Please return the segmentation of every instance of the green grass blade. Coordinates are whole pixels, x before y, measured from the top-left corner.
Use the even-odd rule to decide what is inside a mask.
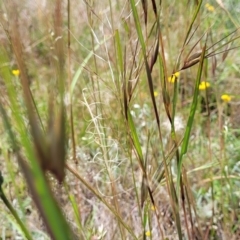
[[[185,38],[183,46],[185,46],[185,45],[187,41],[191,31],[194,23],[198,15],[203,1],[201,0],[200,0],[196,9],[194,13],[189,27]]]
[[[26,132],[27,132],[24,121],[22,117],[22,108],[18,106],[18,96],[9,70],[6,66],[1,68],[1,75],[3,79],[7,89],[10,102],[10,107],[12,111],[12,122],[9,121],[6,112],[0,103],[1,116],[4,126],[5,130],[7,133],[10,144],[16,152],[18,156],[19,163],[24,173],[26,179],[32,192],[35,201],[53,238],[54,239],[63,240],[72,239],[71,231],[56,202],[52,195],[51,191],[47,182],[45,176],[40,167],[36,158],[33,145],[30,141],[29,136]],[[16,135],[14,131],[18,132],[20,142],[25,154],[31,165],[31,168],[27,166],[26,161],[20,156],[19,151]],[[0,63],[7,62],[7,58],[3,50],[0,59]]]
[[[33,167],[31,171],[30,168],[26,169],[26,163],[24,163],[24,160],[20,160],[19,162],[22,168],[28,183],[33,195],[33,197],[39,209],[46,221],[45,222],[47,226],[51,229],[54,239],[71,239],[70,230],[66,222],[64,217],[62,216],[61,212],[52,196],[48,185],[46,182],[45,177],[35,160],[32,159]],[[4,110],[1,105],[1,113],[5,127],[9,136],[10,141],[15,150],[17,149],[17,145],[15,137],[11,129],[11,127]],[[13,215],[23,229],[24,228],[18,219],[16,214],[12,211],[11,207],[8,203],[7,206],[10,210]],[[6,198],[2,198],[6,205]],[[27,238],[30,239],[32,238]]]
[[[206,42],[204,47],[203,47],[199,65],[197,76],[196,80],[195,85],[194,93],[189,115],[186,128],[184,135],[183,141],[181,149],[179,162],[178,164],[177,183],[177,194],[179,191],[180,182],[182,166],[183,158],[184,154],[186,154],[188,147],[190,136],[191,131],[193,124],[195,114],[197,107],[199,91],[199,85],[200,83],[203,70],[203,66],[206,48]]]
[[[143,155],[140,143],[136,130],[131,114],[129,110],[128,111],[128,118],[129,128],[131,132],[131,136],[133,141],[133,144],[135,148],[141,165],[142,169],[144,169],[144,162]]]
[[[16,211],[6,197],[2,188],[3,181],[3,177],[0,171],[0,197],[13,216],[18,224],[25,235],[27,239],[32,240],[32,238],[27,228],[21,220]],[[13,149],[17,149],[17,147],[15,137],[11,130],[10,129],[10,124],[7,117],[5,110],[3,109],[1,103],[0,105],[0,112],[2,116],[5,127],[5,129],[6,129],[13,140],[12,144],[13,148]]]
[[[26,164],[23,159],[19,156],[19,162],[21,166],[33,196],[35,202],[42,216],[50,234],[53,239],[60,240],[72,240],[72,234],[70,228],[67,223],[57,203],[53,197],[51,191],[41,170],[37,169],[34,165],[32,172]]]
[[[0,186],[0,197],[4,203],[5,205],[11,213],[14,218],[15,219],[17,223],[20,227],[25,236],[28,240],[33,240],[33,239],[27,228],[21,220],[16,211],[9,201],[8,200],[2,188],[2,186]]]
[[[134,19],[137,32],[140,44],[141,44],[142,51],[144,59],[145,66],[148,82],[149,89],[153,105],[154,109],[155,116],[157,123],[158,129],[160,135],[160,121],[157,108],[156,101],[154,95],[154,91],[153,82],[151,74],[150,66],[149,66],[147,57],[146,52],[146,47],[143,35],[139,17],[137,11],[134,0],[130,0],[131,7]]]
[[[136,28],[136,29],[138,36],[142,49],[142,51],[145,58],[146,55],[146,49],[145,42],[143,37],[142,30],[139,17],[137,11],[135,4],[135,1],[134,0],[130,0],[131,7],[133,15]]]
[[[120,70],[121,75],[123,78],[124,64],[123,58],[122,51],[123,53],[122,49],[120,37],[119,32],[117,29],[115,32],[115,38],[117,50],[117,57],[118,63]]]
[[[76,224],[78,225],[79,229],[81,229],[82,233],[83,231],[83,227],[81,221],[81,217],[79,211],[77,202],[73,194],[69,194],[69,196],[68,196],[73,208],[75,217]]]

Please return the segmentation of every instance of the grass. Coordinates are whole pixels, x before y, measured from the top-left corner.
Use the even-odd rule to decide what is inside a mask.
[[[73,1],[37,2],[31,3],[27,1],[16,3],[10,1],[1,3],[0,58],[0,77],[1,89],[0,104],[1,128],[0,195],[2,200],[0,206],[0,239],[226,239],[239,239],[239,158],[240,154],[239,135],[239,53],[239,21],[237,17],[238,8],[228,1],[223,2],[191,1],[137,2],[133,0],[127,1]]]

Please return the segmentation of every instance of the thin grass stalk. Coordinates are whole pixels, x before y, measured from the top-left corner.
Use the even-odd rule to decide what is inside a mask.
[[[142,209],[141,200],[139,196],[141,195],[138,192],[138,188],[136,179],[134,170],[134,166],[132,157],[132,153],[129,153],[129,156],[131,164],[131,172],[133,180],[134,188],[134,190],[136,194],[137,203],[138,207],[138,211],[139,215],[141,218],[141,222],[143,223]],[[130,137],[130,134],[129,135]]]
[[[186,172],[184,168],[183,175],[184,189],[186,198],[185,203],[186,201],[189,211],[188,210],[190,222],[191,228],[191,234],[189,228],[187,229],[188,231],[188,237],[190,237],[190,239],[193,239],[195,230],[195,225],[193,221],[192,209],[195,210],[195,203],[192,201],[191,203],[191,189],[189,185],[187,177],[187,173]],[[195,218],[197,219],[198,216],[197,216],[196,212],[194,212],[196,216]],[[188,219],[185,219],[185,223],[188,223],[187,220]],[[201,230],[200,232],[200,233],[202,237]],[[188,225],[185,226],[188,227]],[[197,220],[196,221],[197,223]]]
[[[163,99],[165,110],[170,121],[171,123],[170,104],[170,100],[169,93],[168,93],[166,81],[167,77],[167,69],[165,57],[164,47],[161,29],[159,21],[160,12],[157,16],[156,6],[154,1],[153,2],[153,6],[156,18],[157,23],[159,40],[160,44],[160,52],[159,57],[160,73],[161,83]],[[166,180],[168,192],[171,197],[170,198],[171,205],[174,213],[179,238],[180,240],[182,236],[181,233],[181,227],[179,213],[178,208],[176,212],[176,207],[178,204],[175,192],[175,188],[173,184],[173,181],[171,171],[170,169],[170,173],[169,173],[167,161],[163,148],[162,140],[160,126],[159,128],[159,132],[161,148],[163,155],[163,159],[164,169],[166,177]],[[162,7],[162,1],[159,6]]]
[[[117,194],[116,189],[114,183],[114,178],[111,173],[111,170],[109,164],[107,160],[110,159],[109,152],[108,153],[106,146],[107,146],[106,134],[104,130],[104,134],[103,138],[101,135],[103,134],[100,131],[101,124],[100,124],[94,116],[90,107],[84,95],[85,104],[90,114],[96,129],[98,135],[100,140],[100,144],[99,145],[103,155],[104,163],[107,174],[111,184],[111,190],[112,192],[114,205],[116,209],[116,212],[120,215],[119,207],[117,198]],[[122,238],[124,236],[124,232],[121,226],[119,226],[120,230],[120,233],[122,234]],[[119,222],[118,220],[118,224],[120,224]]]
[[[141,195],[141,209],[143,208],[145,200],[146,200],[147,196],[146,197],[147,191],[147,187],[148,183],[146,181],[147,176],[146,167],[146,160],[144,163],[144,159],[141,146],[140,143],[135,126],[130,112],[128,109],[128,115],[127,119],[128,123],[129,133],[131,140],[132,145],[136,155],[138,162],[143,174],[142,175]]]
[[[68,0],[67,9],[68,29],[67,39],[68,43],[68,88],[69,105],[70,125],[71,133],[72,147],[73,159],[76,165],[78,164],[77,158],[76,155],[76,149],[75,132],[74,121],[73,110],[73,106],[72,102],[73,100],[71,94],[71,85],[72,81],[71,66],[71,20],[71,2],[72,1]],[[81,234],[83,234],[84,233],[83,228],[81,222],[80,205],[77,205],[75,199],[73,195],[69,196],[69,198],[73,208],[75,216],[76,222],[81,230]],[[80,195],[79,188],[78,190],[77,188],[78,194],[78,198]],[[77,178],[76,181],[76,186],[78,186],[77,182]]]
[[[175,77],[174,88],[172,108],[171,123],[171,137],[173,141],[174,146],[176,149],[176,154],[175,154],[177,163],[178,165],[179,159],[179,152],[177,140],[176,136],[175,125],[175,115],[177,103],[178,91],[178,80],[176,76]],[[176,222],[178,230],[178,234],[180,238],[180,236],[182,231],[181,228],[181,223],[179,211],[180,206],[179,205],[179,199],[178,199],[173,181],[171,181],[172,189],[174,195],[174,199],[176,200],[175,204],[176,204],[177,209],[175,213],[176,215]],[[181,188],[181,193],[182,205],[184,213],[184,218],[187,230],[188,237],[190,240],[190,236],[188,228],[186,213],[185,202],[185,196],[182,178],[181,178],[180,182]]]
[[[87,65],[92,57],[96,57],[102,59],[100,56],[96,55],[96,51],[98,50],[100,46],[104,44],[104,43],[112,38],[112,36],[108,36],[110,37],[105,38],[97,44],[95,46],[93,49],[94,50],[89,51],[89,53],[83,60],[79,67],[76,71],[74,75],[71,83],[70,92],[70,97],[72,97],[74,93],[74,91],[76,87],[77,82],[79,81],[80,77],[83,72],[84,69]],[[73,34],[71,34],[75,39],[78,43],[79,41],[75,37]],[[81,44],[80,42],[79,44]]]
[[[111,26],[112,34],[114,37],[115,22],[113,16],[113,11],[112,2],[111,0],[107,1],[109,2],[110,12],[110,16],[111,22],[110,20]],[[117,76],[114,82],[115,84],[116,82],[116,87],[118,94],[118,96],[121,96],[121,88],[122,84],[118,76]],[[116,41],[113,41],[114,51],[114,56],[118,56],[118,50],[116,45]],[[117,62],[117,59],[116,60]]]
[[[114,196],[113,198],[117,209],[119,209],[118,204],[118,202],[115,196],[117,196],[115,189],[114,182],[110,173],[109,167],[106,161],[106,159],[110,159],[109,154],[105,147],[103,147],[107,145],[107,141],[105,137],[103,138],[100,137],[101,141],[101,149],[103,153],[104,159],[106,166],[106,167],[111,184],[113,195]],[[98,90],[98,94],[99,102],[102,102],[100,84],[99,86],[99,81],[97,81]],[[110,69],[112,74],[112,78],[115,79],[114,75],[111,65],[110,61],[110,57],[108,60],[109,66]],[[120,96],[120,85],[119,78],[116,85],[117,92],[119,93]],[[94,48],[94,42],[93,35],[91,32],[92,41],[93,51],[94,53],[97,49]],[[113,24],[112,6],[110,6],[111,18],[111,23]],[[94,54],[94,59],[95,67],[97,70],[96,54]],[[103,109],[101,103],[100,106],[100,113],[103,117]],[[104,134],[102,135],[106,136],[106,128],[103,127],[102,130]],[[92,31],[93,32],[92,20],[90,17],[90,20]],[[116,50],[115,41],[114,43],[115,57],[116,55]],[[111,40],[112,37],[109,38],[104,40],[103,43],[107,43],[105,42],[109,39]],[[107,47],[105,48],[109,58],[109,55]],[[104,121],[104,117],[102,120],[103,121],[103,125],[105,125]],[[121,225],[120,227],[119,225],[120,231],[122,231]],[[99,130],[98,128],[99,136],[101,136]],[[114,29],[113,25],[112,24],[112,29]],[[94,99],[96,99],[95,97],[95,93],[94,95]],[[93,90],[94,88],[94,83],[93,85]],[[88,6],[89,8],[89,4],[87,4]],[[114,84],[115,82],[115,80],[114,79]],[[96,127],[98,126],[96,125],[95,125]]]
[[[24,213],[25,213],[25,208],[24,208],[22,200],[20,195],[19,188],[19,182],[13,180],[16,178],[16,173],[15,175],[14,171],[16,168],[14,166],[13,158],[9,157],[12,155],[10,154],[5,154],[4,158],[6,162],[7,167],[7,171],[10,176],[10,177],[13,181],[12,180],[12,184],[14,188],[14,194],[16,198],[20,208],[22,216],[22,220],[26,225],[26,217]]]
[[[101,149],[103,153],[105,166],[107,170],[108,175],[111,183],[111,188],[113,195],[114,203],[117,211],[119,214],[119,209],[118,202],[116,198],[117,195],[112,176],[110,173],[109,167],[106,161],[106,159],[109,159],[109,155],[104,146],[106,146],[107,143],[105,137],[103,140],[99,131],[99,127],[97,126],[95,120],[94,123],[96,127],[98,130],[100,138],[102,142],[101,145]],[[97,49],[99,45],[98,44],[97,48],[93,46],[94,41],[93,36],[91,33],[92,39],[92,44],[93,48],[92,52],[94,55],[95,66],[97,69],[97,66],[95,54],[94,54]],[[118,223],[118,224],[120,231],[120,233],[122,237],[123,240],[124,238],[124,232],[121,225],[119,224],[119,220]],[[100,102],[102,102],[101,100],[100,87],[98,82],[97,80],[98,87],[98,91],[99,95],[98,95]],[[101,115],[103,115],[103,111],[101,105],[100,108]],[[106,132],[105,128],[103,128],[104,136],[106,136]],[[90,59],[90,54],[87,60]],[[119,87],[117,87],[118,91],[119,93]],[[93,90],[94,88],[94,84],[92,84],[93,86]],[[111,18],[112,20],[112,16],[111,14]],[[90,22],[92,22],[91,20],[90,18]],[[104,43],[106,40],[103,41],[103,42]],[[108,61],[109,63],[110,65],[110,61]],[[111,68],[109,64],[110,70]],[[95,99],[95,95],[94,93],[94,97]],[[90,108],[89,111],[91,112]],[[90,5],[88,4],[87,4],[88,6]],[[118,218],[116,219],[118,220]],[[106,49],[107,51],[107,48]],[[92,116],[92,113],[91,114]]]
[[[92,2],[86,3],[86,7],[88,19],[89,24],[91,31],[90,35],[91,37],[91,42],[93,54],[94,68],[94,70],[96,74],[97,77],[99,72],[97,63],[96,50],[96,44],[95,46],[96,39],[95,41],[96,35],[95,37],[93,22],[94,24],[93,17],[93,13],[94,1],[90,1]],[[93,96],[94,102],[97,102],[99,99],[101,103],[101,95],[99,81],[98,81],[94,81],[93,75],[92,77],[91,75],[91,80],[93,92],[94,93]],[[94,114],[98,115],[98,108],[95,108],[96,113]],[[100,111],[102,114],[102,107],[100,104]],[[95,87],[95,83],[96,82],[97,87]]]
[[[161,80],[162,85],[163,99],[164,104],[167,115],[171,124],[171,136],[173,140],[174,144],[174,146],[176,149],[176,157],[179,162],[178,158],[179,159],[178,145],[176,141],[176,136],[174,124],[175,112],[176,105],[177,99],[177,81],[175,81],[174,86],[174,95],[173,100],[172,113],[170,113],[170,106],[171,108],[169,93],[168,93],[166,81],[167,77],[167,70],[165,56],[162,34],[159,22],[157,17],[157,23],[159,31],[160,46],[161,52],[160,60],[161,72],[160,76],[162,76],[162,82]],[[174,213],[176,224],[179,239],[182,239],[181,220],[180,221],[179,207],[178,200],[171,172],[169,173],[165,157],[164,160],[164,164],[167,182],[168,184],[168,190],[171,197],[171,205]],[[184,194],[182,190],[182,197],[183,195]]]
[[[184,188],[182,178],[182,174],[181,169],[182,165],[181,160],[182,162],[182,151],[179,155],[178,149],[176,153],[178,167],[177,186],[177,195],[179,191],[179,185],[181,189],[182,203],[183,208],[184,212],[184,217],[187,230],[188,237],[190,238],[190,233],[188,228],[188,224],[187,222],[185,205]],[[175,108],[177,99],[177,83],[175,80],[174,87],[174,91],[173,108],[173,112],[172,127],[171,125],[172,131],[172,136],[174,137],[174,141],[176,145],[174,122]],[[200,9],[202,2],[203,1],[200,1],[196,10],[194,14],[190,25],[188,30],[184,41],[183,46],[185,46],[192,28],[193,24],[195,21]],[[195,90],[196,92],[194,96],[197,96],[195,97],[197,98],[192,101],[196,100],[196,104],[197,104],[198,88],[200,82],[201,76],[200,76],[198,80],[195,81],[198,82],[198,86],[196,82]],[[206,42],[205,44],[204,55],[201,55],[202,65],[205,56],[206,46]],[[184,135],[183,145],[184,145],[185,137],[187,135]],[[196,106],[194,106],[193,110],[194,111],[196,110]],[[188,120],[188,124],[187,129],[189,126],[189,122]],[[180,60],[180,58],[178,58],[178,62]],[[180,228],[179,230],[179,236],[180,234]],[[178,65],[180,63],[177,63],[177,64]],[[179,225],[181,224],[179,223],[178,223]],[[197,92],[196,90],[197,88]]]
[[[22,113],[22,109],[19,103],[19,100],[15,100],[20,98],[17,97],[17,90],[15,87],[14,81],[17,79],[12,80],[12,77],[9,72],[7,68],[6,69],[5,67],[1,69],[1,75],[4,80],[8,79],[8,81],[6,81],[6,87],[8,94],[10,102],[10,103],[9,107],[12,112],[17,115],[18,120],[16,121],[20,121]],[[9,159],[9,155],[5,157],[7,163],[8,169],[8,171],[11,177],[11,179],[15,179],[15,175],[13,173],[13,164],[11,160]],[[13,181],[13,185],[15,190],[16,197],[18,201],[22,214],[24,210],[22,202],[19,197],[19,194],[17,190],[17,185],[15,181]],[[2,55],[0,57],[0,65],[2,66],[7,59],[5,50],[1,48],[2,52],[1,50]],[[0,103],[1,107],[1,110],[2,118],[6,120],[8,119],[4,108],[2,103]],[[24,129],[26,130],[24,124],[23,123],[20,127],[19,125],[19,130],[20,132],[23,128]],[[19,123],[17,122],[15,123],[14,119],[12,122],[10,123],[14,125]]]
[[[184,220],[187,232],[188,239],[192,239],[189,228],[189,226],[187,218],[187,214],[185,202],[185,195],[186,195],[185,193],[187,189],[188,188],[184,188],[184,184],[183,187],[181,191],[182,191],[182,196],[184,192],[184,198],[182,198],[182,206],[184,214]],[[189,212],[191,212],[191,209],[189,209]]]
[[[171,168],[169,171],[168,168],[168,163],[167,158],[164,153],[163,147],[162,143],[161,146],[163,154],[163,159],[164,171],[166,176],[166,180],[168,192],[170,197],[170,201],[176,223],[177,230],[179,239],[182,239],[182,234],[180,217],[179,212],[178,198],[177,197],[176,192],[173,181],[173,177],[171,172]],[[159,59],[160,69],[161,82],[162,88],[163,100],[166,112],[169,120],[172,126],[172,122],[170,110],[170,99],[166,86],[166,79],[167,77],[165,75],[166,71],[164,71],[164,65],[162,57],[160,55]],[[174,145],[174,149],[177,149],[173,152],[177,155],[178,155],[177,151],[178,151],[178,144]]]
[[[160,125],[160,121],[157,108],[156,101],[154,95],[153,83],[152,79],[151,72],[148,62],[146,52],[146,47],[142,32],[142,31],[139,18],[135,4],[135,2],[134,0],[130,0],[130,3],[133,15],[137,33],[141,47],[145,65],[145,67],[147,75],[148,83],[150,94],[152,101],[154,109],[155,116],[158,128],[159,134],[161,135]],[[153,205],[155,206],[154,199],[152,195],[152,192],[150,188],[149,183],[147,183],[148,191],[149,195]],[[159,229],[161,234],[163,234],[162,231],[159,220],[159,216],[156,210],[155,212]],[[145,174],[146,178],[146,183],[148,180],[147,181],[146,169],[143,173]]]
[[[194,93],[189,116],[187,123],[186,130],[185,130],[183,142],[180,154],[180,157],[178,165],[177,184],[177,193],[179,193],[180,181],[182,173],[181,171],[182,171],[183,156],[186,154],[188,147],[190,136],[191,131],[193,124],[195,114],[197,107],[199,91],[199,86],[202,74],[203,68],[204,59],[206,48],[206,41],[205,44],[202,50],[202,52],[196,80],[195,85]]]
[[[128,83],[126,78],[124,78],[123,81],[123,96],[124,110],[124,114],[126,122],[126,127],[128,131],[129,141],[131,144],[135,152],[136,150],[134,147],[133,139],[129,125],[129,121],[128,116],[130,113],[129,104],[130,106],[131,97],[133,93],[134,89],[132,89],[132,86],[128,80]],[[136,195],[137,203],[138,207],[139,215],[141,217],[141,221],[143,224],[142,207],[141,201],[139,198],[138,190],[135,177],[134,169],[133,165],[132,154],[131,149],[128,153],[130,160],[131,166],[131,170],[133,181],[134,188]],[[129,75],[129,79],[131,79],[131,77],[133,69],[133,64]],[[136,50],[134,54],[134,60],[136,56]],[[131,118],[130,120],[130,124],[132,122]]]
[[[82,226],[81,217],[81,212],[79,211],[79,207],[75,197],[74,194],[71,193],[68,186],[66,182],[64,182],[64,186],[66,190],[66,191],[68,194],[68,198],[70,202],[74,212],[75,220],[76,223],[80,230],[81,238],[86,239],[87,239],[84,227]],[[77,177],[76,179],[78,180]]]
[[[142,238],[145,240],[146,238],[146,227],[149,222],[149,218],[150,216],[148,214],[148,205],[146,204],[143,209],[143,215],[142,213],[143,217],[143,227]]]
[[[188,38],[190,34],[194,23],[199,13],[203,0],[200,0],[198,3],[197,7],[193,15],[188,29],[186,34],[185,39],[183,43],[183,46],[185,46],[185,45],[188,40]]]
[[[135,235],[132,230],[126,223],[119,215],[117,211],[99,194],[84,178],[80,176],[78,172],[67,164],[66,163],[66,168],[82,182],[87,188],[88,189],[103,203],[118,220],[122,225],[130,234],[133,238],[133,239],[137,240],[138,239]]]
[[[76,151],[76,147],[75,134],[73,117],[73,113],[72,98],[70,93],[71,91],[71,84],[72,80],[71,67],[71,33],[70,35],[71,29],[71,1],[69,0],[67,2],[67,20],[68,24],[67,43],[67,47],[68,55],[67,53],[68,59],[68,78],[69,100],[70,101],[69,104],[70,123],[71,135],[72,145],[73,159],[77,165]]]
[[[22,230],[28,240],[32,240],[31,234],[29,233],[28,229],[22,221],[18,215],[16,211],[8,200],[2,188],[3,180],[4,182],[3,177],[0,170],[0,197],[8,209],[11,213]],[[18,149],[17,148],[15,137],[10,129],[11,129],[9,120],[8,119],[6,112],[1,103],[0,106],[0,112],[6,129],[9,135],[13,140],[12,144],[14,149]]]
[[[129,109],[126,110],[128,111],[127,113],[128,115],[127,120],[129,132],[130,140],[131,138],[131,143],[132,145],[138,161],[138,163],[142,171],[142,179],[141,198],[139,202],[138,194],[137,197],[139,205],[139,209],[140,215],[142,219],[143,227],[145,228],[144,224],[144,220],[142,217],[141,209],[143,209],[145,199],[146,199],[146,190],[148,183],[146,180],[147,179],[147,175],[145,166],[144,161],[142,150],[138,136],[136,130],[131,114]],[[137,189],[136,192],[137,193]]]
[[[154,206],[153,206],[149,208],[148,206],[148,226],[149,230],[152,230],[152,225],[151,214],[152,216],[151,212],[152,210],[156,211],[155,210]],[[150,231],[151,235],[150,233],[150,239],[153,240],[153,236],[152,231]],[[146,237],[146,232],[145,235]]]
[[[175,69],[178,69],[179,67],[180,62],[182,53],[183,53],[184,47],[188,44],[190,40],[193,36],[198,27],[194,30],[192,34],[191,33],[193,27],[194,23],[195,22],[200,10],[202,4],[202,0],[200,0],[198,3],[197,7],[192,17],[191,21],[184,39],[182,49],[178,57],[176,62]],[[190,35],[191,34],[191,37]]]
[[[33,239],[31,235],[28,230],[27,226],[25,226],[25,225],[22,221],[18,215],[16,211],[9,201],[8,200],[2,188],[3,178],[0,172],[0,197],[5,205],[13,216],[17,223],[19,225],[25,236],[28,240],[33,240]]]
[[[236,27],[239,27],[239,23],[233,19],[235,18],[232,17],[232,15],[224,5],[222,1],[220,0],[216,0],[216,1],[221,8],[226,12],[229,18]]]

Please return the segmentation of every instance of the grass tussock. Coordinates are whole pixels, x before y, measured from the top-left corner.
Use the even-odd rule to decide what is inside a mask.
[[[239,37],[238,4],[225,1],[208,2],[204,1],[88,1],[25,1],[3,1],[0,5],[0,81],[1,87],[0,103],[1,129],[0,180],[0,225],[1,239],[187,239],[238,239],[240,234],[239,223],[239,176],[240,168],[238,162],[240,155],[239,134],[240,114],[239,95]]]

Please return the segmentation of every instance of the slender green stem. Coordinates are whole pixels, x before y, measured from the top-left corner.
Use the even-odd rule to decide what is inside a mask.
[[[15,219],[17,223],[18,223],[22,230],[28,240],[33,240],[33,239],[27,228],[21,220],[16,211],[8,200],[5,194],[4,193],[4,192],[1,185],[3,182],[3,178],[0,172],[0,179],[1,177],[0,184],[0,197],[13,216]]]

